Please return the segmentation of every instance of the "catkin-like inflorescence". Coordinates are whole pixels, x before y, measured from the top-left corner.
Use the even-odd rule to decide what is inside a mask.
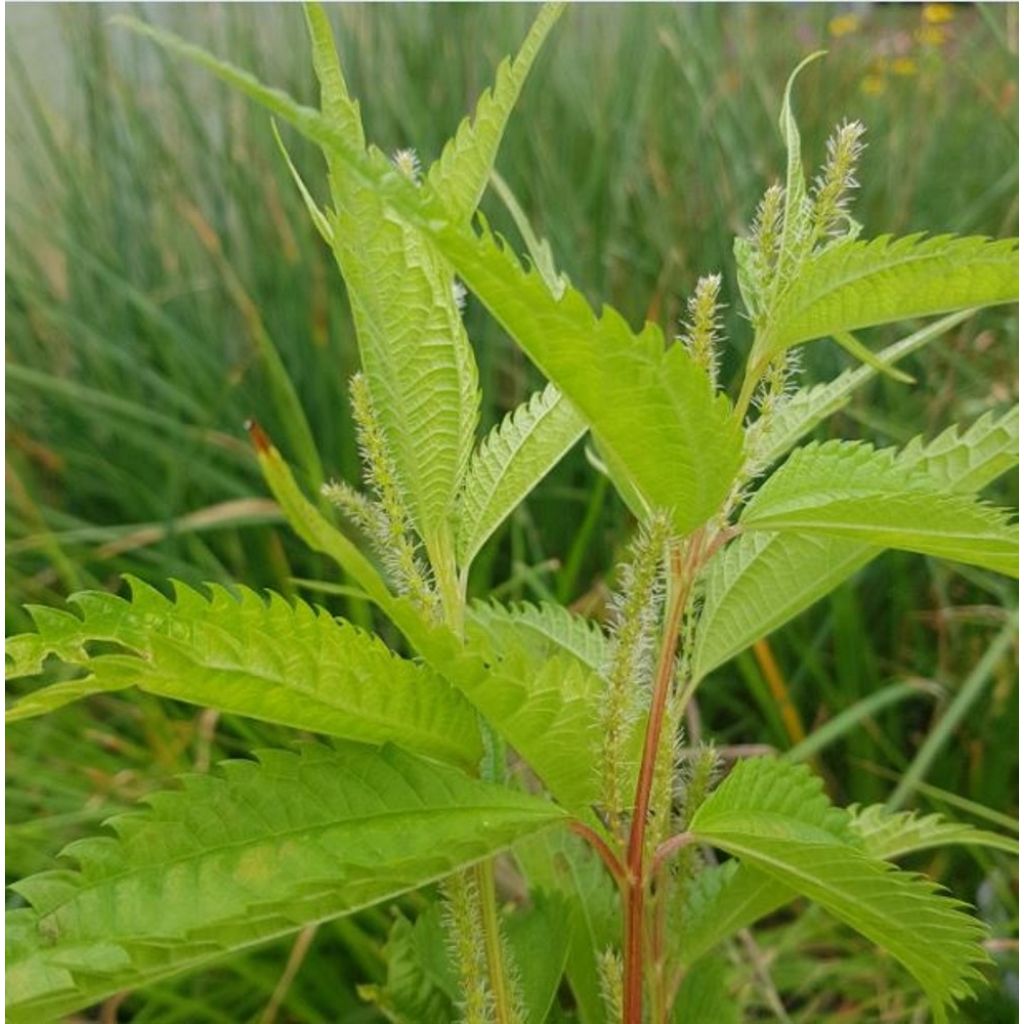
[[[813,229],[815,241],[840,233],[849,216],[848,211],[853,192],[857,187],[856,172],[858,162],[864,148],[863,137],[865,129],[861,122],[853,121],[840,124],[828,140],[826,160],[812,188],[813,212]]]
[[[326,499],[341,512],[343,516],[369,538],[379,553],[386,544],[388,539],[388,524],[380,506],[361,492],[344,481],[331,481],[323,485],[321,492]]]
[[[692,357],[707,373],[713,389],[717,387],[719,348],[721,337],[721,323],[718,315],[721,308],[718,299],[721,286],[721,274],[705,275],[698,280],[694,294],[688,299],[688,312],[680,339]]]
[[[751,241],[753,248],[753,282],[755,291],[759,297],[768,294],[776,272],[781,238],[782,221],[785,197],[785,190],[780,184],[774,183],[765,192],[759,204],[751,226]]]
[[[640,530],[631,547],[631,558],[621,569],[621,588],[613,600],[611,652],[605,670],[606,688],[602,710],[603,744],[601,764],[604,808],[613,831],[618,828],[624,808],[623,787],[627,774],[627,752],[630,733],[642,705],[641,696],[648,692],[653,668],[655,639],[664,592],[663,556],[670,534],[670,524],[667,516],[658,513]]]
[[[386,439],[377,419],[366,379],[358,373],[351,378],[350,393],[366,484],[375,494],[377,515],[372,515],[349,495],[339,495],[355,514],[358,526],[362,518],[372,529],[371,535],[390,579],[400,593],[408,595],[429,618],[437,618],[439,606],[436,590],[432,585],[428,568],[419,554]]]
[[[792,348],[779,356],[770,363],[752,400],[759,412],[758,429],[765,430],[771,419],[794,392],[801,364],[801,356],[798,349]]]
[[[610,1021],[621,1021],[623,1017],[623,967],[621,957],[613,950],[609,949],[598,955],[597,964],[601,995],[605,1006],[605,1020]]]
[[[493,1024],[494,1018],[493,996],[489,988],[485,941],[479,916],[480,894],[473,872],[467,869],[450,876],[443,884],[445,929],[450,958],[459,979],[461,1024]]]

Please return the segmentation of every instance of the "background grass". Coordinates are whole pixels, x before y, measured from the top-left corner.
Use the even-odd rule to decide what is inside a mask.
[[[8,629],[24,628],[23,602],[51,603],[82,587],[116,588],[124,571],[150,580],[236,580],[293,593],[333,572],[280,527],[243,437],[242,421],[255,414],[291,459],[302,463],[301,430],[276,397],[267,347],[285,364],[328,476],[358,475],[344,385],[357,361],[344,292],[330,256],[310,226],[260,111],[107,23],[116,6],[71,5],[8,9],[7,414]],[[920,230],[1007,235],[1017,232],[1017,62],[1014,6],[698,5],[573,6],[538,59],[497,164],[561,266],[589,296],[672,328],[699,273],[725,271],[726,380],[736,375],[750,339],[736,294],[730,243],[783,163],[776,114],[788,71],[811,49],[831,51],[803,77],[796,98],[808,167],[818,162],[828,130],[843,117],[863,119],[869,134],[855,214],[870,234]],[[891,553],[705,684],[700,703],[705,733],[723,744],[791,745],[856,702],[910,681],[816,756],[838,801],[886,800],[936,727],[947,734],[909,803],[977,819],[1016,815],[1016,656],[1012,646],[979,681],[970,674],[1015,612],[1016,589],[992,576]],[[8,872],[13,878],[46,865],[61,845],[176,772],[267,742],[272,731],[153,700],[100,698],[10,730]],[[428,162],[523,35],[533,11],[523,5],[338,6],[331,12],[351,89],[361,100],[369,136],[386,150],[413,145]],[[485,550],[471,583],[476,595],[559,598],[599,616],[630,524],[622,506],[575,450]],[[914,359],[915,388],[878,380],[822,431],[896,444],[1017,399],[1015,308],[976,318]],[[879,962],[859,946],[846,967],[833,954],[851,943],[813,923],[778,933],[778,982],[804,1020],[910,1020],[916,997],[901,987],[879,1003]],[[311,103],[315,96],[300,11],[291,6],[146,7],[137,13],[163,22]],[[375,1019],[353,990],[357,981],[383,981],[384,909],[322,928],[285,997],[278,1020]],[[125,1020],[259,1020],[280,977],[287,947],[239,959],[215,974],[163,986],[124,1005]],[[1016,874],[1006,857],[949,851],[919,864],[978,906],[1000,941],[1016,935]],[[486,427],[538,384],[521,355],[471,300],[466,316],[481,368]],[[991,1022],[1014,1016],[1014,946],[991,974],[996,987],[963,1018]],[[846,364],[842,352],[821,343],[807,348],[806,379],[826,379]],[[295,160],[317,195],[325,192],[317,156],[289,135]],[[966,718],[943,724],[950,700],[969,679],[976,697]],[[501,204],[489,194],[483,208],[494,224],[516,237]],[[366,609],[318,594],[331,607],[359,617]],[[1014,479],[992,488],[994,500],[1012,501]],[[880,344],[907,331],[884,330],[869,340]]]

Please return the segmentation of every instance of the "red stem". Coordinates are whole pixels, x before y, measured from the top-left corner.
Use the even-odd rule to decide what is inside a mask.
[[[677,548],[672,551],[671,579],[673,592],[663,635],[632,816],[626,862],[629,885],[626,903],[624,929],[624,993],[623,1016],[624,1024],[642,1024],[645,903],[648,881],[644,862],[646,830],[658,750],[673,675],[682,617],[689,597],[692,565],[682,566],[681,551]],[[701,537],[697,535],[691,543],[689,563],[699,550]]]
[[[625,866],[599,834],[588,826],[578,821],[570,821],[569,829],[579,835],[592,846],[601,858],[612,875],[621,888],[630,883]]]

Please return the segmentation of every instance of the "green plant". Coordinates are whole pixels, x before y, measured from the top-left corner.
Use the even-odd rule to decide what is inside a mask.
[[[30,877],[16,887],[31,906],[10,912],[8,948],[10,1019],[58,1014],[437,881],[440,901],[393,930],[387,985],[365,992],[394,1020],[545,1021],[564,973],[578,1019],[712,1020],[735,1014],[726,964],[713,951],[800,895],[885,949],[922,987],[939,1021],[979,975],[981,928],[958,903],[888,860],[951,841],[1015,850],[1007,837],[914,815],[832,807],[810,770],[782,759],[742,760],[716,788],[718,757],[710,746],[682,752],[683,725],[693,693],[710,671],[814,601],[887,547],[1015,575],[1016,527],[974,495],[1016,462],[1016,410],[892,451],[844,441],[793,447],[869,377],[946,330],[970,309],[1016,298],[1016,246],[1011,242],[914,236],[861,242],[847,206],[860,144],[859,125],[840,126],[816,184],[806,187],[788,86],[780,122],[789,155],[785,186],[770,187],[735,257],[754,340],[736,405],[717,388],[718,279],[699,281],[682,338],[668,345],[652,323],[637,335],[613,309],[597,316],[554,265],[550,249],[524,231],[534,267],[527,271],[485,225],[471,229],[513,101],[560,8],[543,9],[521,50],[425,176],[408,152],[390,162],[366,144],[320,8],[306,10],[323,104],[311,111],[176,38],[139,28],[206,66],[322,146],[329,168],[332,207],[320,210],[292,168],[315,225],[333,250],[349,290],[364,370],[351,383],[367,489],[336,482],[311,502],[259,425],[250,428],[265,478],[283,514],[309,546],[331,558],[398,632],[393,645],[305,605],[240,589],[178,590],[173,601],[136,581],[129,600],[92,592],[75,597],[76,613],[35,608],[36,631],[8,642],[8,675],[60,677],[20,698],[8,717],[27,718],[93,693],[133,688],[334,738],[293,752],[270,749],[153,798],[151,811],[114,820],[117,838],[86,839],[67,849],[79,867]],[[466,605],[467,572],[486,538],[587,429],[594,457],[640,522],[609,634],[558,606]],[[462,322],[457,274],[552,382],[477,445],[478,374]],[[794,351],[829,336],[866,363],[825,385],[793,391]],[[495,904],[493,854],[509,846],[532,899],[512,916]],[[952,315],[876,355],[851,334],[876,324],[945,313]],[[374,557],[330,521],[324,501],[334,503]],[[699,851],[711,847],[732,856],[720,866]]]

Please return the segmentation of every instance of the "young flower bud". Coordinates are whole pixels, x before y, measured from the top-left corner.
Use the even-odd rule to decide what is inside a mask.
[[[395,167],[409,180],[415,184],[420,184],[421,164],[414,148],[405,148],[396,151],[391,159]]]

